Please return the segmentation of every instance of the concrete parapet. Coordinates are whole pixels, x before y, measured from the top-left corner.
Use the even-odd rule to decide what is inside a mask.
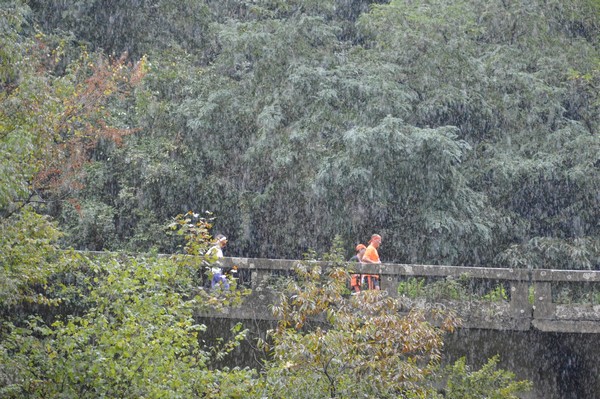
[[[595,303],[600,301],[600,271],[587,271],[540,269],[531,270],[521,269],[407,264],[364,264],[352,263],[352,272],[370,274],[378,274],[381,278],[381,289],[387,291],[390,296],[397,296],[400,282],[410,277],[432,279],[458,278],[465,275],[474,281],[496,281],[508,285],[510,298],[508,303],[493,304],[481,302],[457,302],[447,305],[457,307],[466,323],[466,327],[471,328],[510,330],[527,330],[531,328],[547,332],[600,333],[600,304]],[[293,269],[302,261],[296,260],[228,257],[219,260],[224,267],[236,266],[245,272],[248,280],[243,283],[253,291],[242,311],[231,310],[229,315],[212,315],[216,317],[230,317],[249,318],[270,319],[270,306],[274,298],[270,288],[277,278],[293,276]],[[578,303],[576,299],[556,299],[564,292],[581,292],[594,294],[590,303]],[[330,266],[327,262],[309,261],[320,265],[325,269]],[[85,252],[94,256],[106,256],[106,252]]]
[[[390,296],[397,296],[399,282],[404,278],[457,278],[462,276],[479,281],[496,281],[506,284],[509,288],[510,301],[502,303],[471,302],[447,304],[457,309],[465,321],[465,327],[507,330],[526,330],[534,328],[544,331],[557,331],[591,333],[600,332],[600,306],[557,305],[552,299],[552,283],[561,282],[575,283],[577,282],[600,283],[600,272],[590,271],[537,270],[406,264],[352,264],[352,272],[381,275],[381,290],[386,290]],[[275,277],[292,276],[294,268],[300,261],[296,260],[225,258],[221,261],[225,267],[231,267],[235,265],[240,269],[247,269],[251,271],[251,287],[254,291],[247,300],[254,317],[263,314],[262,318],[270,319],[267,300],[270,281]],[[325,262],[311,261],[326,269],[329,265]]]

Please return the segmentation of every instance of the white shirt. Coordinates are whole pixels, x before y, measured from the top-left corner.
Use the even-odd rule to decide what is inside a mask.
[[[215,256],[216,254],[217,259],[223,258],[223,253],[221,248],[218,244],[208,249],[207,254]],[[219,263],[216,263],[210,270],[214,273],[222,273],[222,269],[216,265]]]

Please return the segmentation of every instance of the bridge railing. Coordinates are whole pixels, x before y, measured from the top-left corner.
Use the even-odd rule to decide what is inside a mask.
[[[506,287],[506,299],[498,301],[488,301],[469,296],[442,301],[448,306],[452,306],[459,314],[463,320],[463,325],[468,328],[476,328],[510,330],[528,330],[532,327],[544,331],[600,333],[600,306],[592,303],[577,303],[560,297],[565,291],[578,292],[583,291],[577,287],[583,285],[587,293],[596,291],[596,286],[600,288],[600,271],[537,270],[428,265],[396,264],[362,264],[354,263],[351,272],[380,275],[381,289],[393,296],[399,296],[398,286],[409,279],[423,279],[428,282],[452,279],[468,280],[471,287],[496,287],[500,285]],[[300,262],[295,260],[224,258],[221,263],[226,267],[238,266],[243,283],[253,291],[248,299],[250,306],[245,306],[241,312],[247,317],[268,318],[269,306],[274,300],[274,292],[270,289],[279,277],[292,275],[294,267]],[[597,298],[600,303],[600,291]]]
[[[445,301],[447,306],[451,306],[457,310],[467,328],[510,330],[527,330],[534,328],[543,331],[586,333],[600,333],[600,271],[586,271],[539,269],[532,270],[522,269],[400,264],[363,264],[353,263],[352,272],[379,275],[382,289],[392,296],[398,296],[398,286],[409,279],[423,279],[429,282],[453,278],[469,280],[472,287],[497,287],[499,283],[506,287],[507,300],[493,302],[475,299],[471,296]],[[272,288],[280,277],[291,276],[299,260],[289,260],[229,257],[220,260],[224,267],[238,266],[240,283],[253,290],[247,303],[242,309],[231,311],[230,317],[269,319],[269,306],[276,302],[275,292]],[[106,256],[106,252],[85,252],[89,255]]]
[[[537,269],[531,271],[534,302],[533,309],[534,309],[532,323],[534,328],[544,331],[553,331],[587,333],[600,333],[600,271],[548,270]]]

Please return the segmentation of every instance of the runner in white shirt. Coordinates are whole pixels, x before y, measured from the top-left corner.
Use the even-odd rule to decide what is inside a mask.
[[[213,276],[211,282],[211,287],[213,289],[221,283],[222,283],[224,289],[229,289],[229,283],[225,275],[223,275],[222,270],[220,266],[219,259],[223,257],[223,253],[222,249],[227,243],[227,239],[223,234],[218,234],[215,238],[216,240],[215,245],[208,249],[207,254],[211,256],[216,256],[217,260],[211,269]]]

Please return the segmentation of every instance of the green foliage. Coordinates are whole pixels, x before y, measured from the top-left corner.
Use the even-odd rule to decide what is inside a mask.
[[[68,231],[69,237],[68,242],[80,249],[96,251],[109,250],[115,247],[117,239],[114,222],[114,208],[102,202],[90,200],[77,204],[77,207],[70,204],[66,204],[62,207],[64,208],[63,218],[68,221],[65,225],[65,229]]]
[[[82,188],[83,167],[93,158],[95,150],[103,144],[119,145],[125,135],[132,132],[113,111],[115,107],[122,106],[125,99],[144,74],[144,59],[135,65],[126,65],[125,59],[109,58],[100,53],[89,53],[84,46],[78,46],[67,37],[35,31],[35,24],[27,17],[27,7],[21,1],[10,1],[0,7],[0,20],[3,50],[8,55],[2,58],[0,69],[6,77],[0,93],[0,153],[2,157],[0,164],[0,216],[5,217],[27,203],[48,204],[52,207],[60,206],[60,201],[67,199],[74,200],[74,193]],[[10,68],[5,64],[8,60],[11,64]]]
[[[552,302],[559,304],[582,304],[594,306],[600,304],[600,288],[597,284],[592,282],[575,284],[566,282],[556,282],[552,284]]]
[[[536,238],[522,244],[516,244],[511,246],[498,256],[498,262],[510,267],[517,268],[528,268],[532,269],[541,268],[549,269],[592,270],[596,268],[600,261],[600,240],[595,238],[585,237],[586,238],[569,239],[543,238]]]
[[[487,361],[480,370],[474,371],[467,365],[464,357],[456,361],[454,364],[447,367],[446,372],[448,377],[444,391],[444,398],[449,399],[477,399],[483,397],[493,399],[518,399],[520,393],[526,392],[530,390],[532,386],[531,382],[527,381],[516,381],[513,373],[505,370],[497,369],[497,365],[499,360],[499,356],[494,356]]]
[[[296,270],[296,278],[290,280],[287,287],[281,294],[281,303],[274,307],[274,312],[280,320],[276,329],[270,333],[271,343],[268,347],[272,356],[265,364],[264,396],[273,397],[300,398],[304,397],[323,398],[377,397],[381,398],[402,396],[411,398],[424,397],[435,392],[426,386],[426,377],[434,373],[440,362],[443,330],[452,330],[457,324],[452,314],[437,313],[435,309],[428,316],[423,311],[411,310],[408,315],[400,315],[400,302],[384,295],[381,291],[365,291],[361,295],[343,296],[347,272],[338,264],[340,248],[335,248],[323,258],[333,263],[328,269],[322,269],[308,261],[301,263]],[[426,316],[438,318],[443,328],[436,328],[426,320]]]
[[[57,318],[50,327],[39,320],[33,320],[27,328],[6,327],[2,348],[6,357],[12,358],[4,367],[14,367],[10,373],[13,384],[4,381],[1,388],[7,393],[16,392],[20,394],[8,397],[32,398],[77,397],[83,398],[110,397],[134,398],[143,397],[191,397],[201,395],[216,398],[224,398],[236,392],[238,396],[251,387],[253,374],[250,370],[210,371],[211,365],[235,349],[247,332],[237,327],[232,342],[221,342],[218,348],[202,348],[200,337],[206,327],[195,322],[192,314],[202,300],[199,296],[189,296],[196,273],[167,258],[123,258],[119,260],[110,257],[94,261],[88,266],[92,272],[85,281],[89,306],[80,314],[70,314]],[[218,381],[219,390],[214,389]]]
[[[46,330],[39,326],[40,320],[34,316],[29,319],[22,321],[23,327],[18,327],[11,323],[3,321],[0,328],[0,370],[2,374],[0,381],[0,396],[9,399],[32,398],[42,398],[46,397],[47,388],[44,376],[49,370],[48,357],[44,341],[40,338]]]
[[[480,300],[492,302],[508,301],[508,295],[505,288],[502,284],[497,285],[483,294],[479,294],[469,289],[470,282],[470,278],[467,274],[463,274],[457,279],[453,277],[449,277],[443,280],[439,280],[428,283],[425,278],[417,278],[411,277],[405,281],[401,281],[398,285],[397,291],[399,295],[414,299],[419,297],[424,298],[430,301],[451,300]]]
[[[138,126],[144,135],[126,137],[127,147],[101,145],[79,202],[108,223],[112,212],[114,229],[97,244],[91,234],[77,240],[89,219],[76,220],[67,207],[49,211],[63,217],[77,248],[111,246],[135,250],[176,251],[176,246],[151,232],[171,216],[191,208],[216,214],[215,228],[229,232],[235,256],[297,258],[309,248],[324,250],[338,231],[346,242],[362,241],[376,230],[383,235],[382,259],[392,262],[512,267],[596,268],[598,264],[598,157],[599,71],[597,42],[600,36],[597,1],[493,2],[479,0],[411,2],[401,1],[238,1],[206,2],[164,0],[106,7],[93,0],[48,5],[42,1],[12,2],[5,9],[6,64],[1,76],[13,83],[26,81],[20,95],[7,91],[16,104],[38,92],[49,93],[39,105],[51,115],[61,114],[61,100],[76,92],[77,73],[64,73],[71,81],[50,80],[59,91],[46,90],[45,77],[32,72],[35,38],[27,21],[38,21],[46,44],[55,30],[71,31],[75,37],[54,47],[62,55],[45,70],[90,72],[76,66],[80,50],[69,44],[81,39],[114,55],[128,49],[135,59],[147,53],[146,77],[130,98],[109,101],[115,126]],[[39,166],[25,160],[35,142],[25,129],[2,148],[14,162],[1,163],[5,183],[0,198],[28,197],[27,181],[15,176],[35,174]],[[4,124],[38,119],[13,107]]]
[[[440,368],[443,331],[452,331],[458,324],[452,312],[442,311],[434,307],[427,314],[423,309],[400,312],[401,304],[397,299],[390,298],[377,291],[366,291],[358,295],[347,296],[342,294],[347,274],[341,266],[340,243],[337,237],[331,251],[321,258],[332,263],[325,270],[312,263],[313,255],[296,268],[296,276],[281,293],[281,302],[273,308],[280,321],[276,329],[270,332],[270,342],[263,344],[272,355],[265,363],[265,370],[259,392],[263,396],[282,398],[348,398],[363,397],[392,398],[426,398],[491,397],[509,399],[532,388],[529,381],[516,381],[512,373],[497,368],[498,359],[494,357],[478,371],[472,371],[463,358],[444,369]],[[425,289],[423,280],[411,279],[403,286],[407,292],[420,292]],[[429,323],[435,320],[441,328]]]
[[[189,210],[186,214],[180,214],[176,216],[172,222],[168,225],[168,229],[175,234],[182,237],[185,244],[183,248],[185,254],[198,256],[205,253],[209,246],[211,238],[209,230],[212,226],[212,218],[206,219],[200,216],[199,214]]]
[[[200,279],[200,285],[208,285],[206,279],[211,280],[213,273],[211,269],[211,265],[220,262],[214,251],[208,251],[214,242],[208,230],[212,227],[213,216],[212,218],[208,212],[207,219],[192,211],[182,214],[178,214],[167,226],[167,234],[175,236],[179,238],[178,242],[184,242],[179,247],[183,249],[184,254],[183,256],[175,254],[170,257],[181,266],[190,268],[197,271],[197,274],[204,277]],[[243,289],[237,286],[237,280],[230,275],[225,275],[229,281],[231,290],[224,292],[222,297],[218,291],[216,296],[207,294],[203,291],[199,293],[207,304],[216,308],[220,308],[234,304],[239,304],[243,296],[250,293],[250,289]]]
[[[506,301],[508,300],[508,296],[505,288],[504,285],[498,285],[493,289],[482,297],[483,300],[493,302],[499,302]]]
[[[126,52],[137,58],[152,51],[156,46],[161,47],[173,46],[182,47],[189,51],[197,49],[198,44],[209,39],[208,14],[208,6],[199,2],[188,0],[183,1],[163,0],[156,2],[121,3],[116,7],[106,7],[101,1],[91,0],[79,0],[63,4],[35,0],[27,2],[34,11],[45,16],[41,22],[48,31],[59,29],[73,32],[82,39],[92,43],[95,47],[104,49],[107,54],[119,54]],[[179,41],[174,40],[175,36]]]
[[[401,281],[398,285],[397,291],[399,295],[408,297],[413,299],[424,295],[425,279],[421,278],[418,279],[412,277],[405,281]]]
[[[430,300],[440,300],[444,299],[457,300],[465,299],[470,297],[470,293],[466,289],[464,284],[462,284],[462,280],[454,278],[449,275],[446,279],[433,282],[427,286],[427,298]]]
[[[24,301],[38,303],[47,303],[48,299],[35,289],[46,284],[50,276],[60,270],[64,265],[63,253],[59,250],[56,243],[61,235],[55,224],[46,217],[35,213],[27,206],[22,211],[7,218],[0,218],[0,277],[0,309],[4,310]]]
[[[530,305],[533,305],[535,302],[535,288],[534,286],[530,286],[528,294],[528,301]]]
[[[128,398],[151,397],[201,397],[219,398],[242,397],[253,389],[256,379],[255,372],[247,369],[217,369],[215,365],[236,349],[247,333],[240,325],[232,329],[232,340],[218,340],[215,346],[205,346],[201,337],[207,328],[194,320],[195,311],[206,308],[219,309],[239,303],[245,291],[207,292],[200,288],[203,267],[215,260],[207,258],[199,264],[189,261],[190,256],[156,257],[136,257],[106,253],[90,258],[58,250],[53,243],[58,237],[56,230],[44,217],[23,211],[4,221],[2,240],[4,258],[0,309],[5,310],[20,306],[21,317],[0,319],[0,393],[7,398],[113,397]],[[207,225],[203,220],[192,226],[180,214],[185,229],[178,229],[188,242],[185,248],[197,250],[208,246]],[[33,300],[38,307],[22,307]],[[36,286],[43,295],[33,296]],[[39,310],[43,318],[34,315]]]
[[[0,113],[0,153],[2,161],[0,165],[0,210],[4,210],[15,197],[27,196],[28,192],[27,181],[22,178],[23,175],[29,176],[35,172],[36,167],[29,157],[35,147],[34,137],[25,130],[19,134],[12,134],[24,120],[22,113],[10,112],[10,119],[3,109]],[[29,61],[26,55],[29,49],[33,44],[31,39],[21,36],[25,26],[25,18],[27,14],[27,8],[19,2],[4,2],[0,7],[0,39],[3,44],[0,59],[0,103],[4,109],[10,110],[9,98],[15,95],[17,106],[20,102],[15,91],[24,72],[28,70]]]
[[[369,224],[386,225],[380,232],[384,238],[384,254],[392,258],[401,258],[410,263],[416,262],[439,263],[463,262],[468,258],[474,242],[484,242],[490,239],[491,227],[488,221],[480,217],[486,206],[484,198],[469,188],[459,171],[460,163],[470,146],[457,138],[456,131],[452,128],[425,129],[415,128],[396,118],[386,117],[376,127],[352,129],[344,134],[344,150],[328,159],[316,182],[320,198],[327,203],[336,203],[345,198],[354,198],[346,207],[338,207],[321,215],[321,220],[333,220],[327,225],[335,225],[335,220],[343,221],[347,219],[356,224],[351,230],[366,230]],[[380,144],[367,146],[361,144],[370,141]],[[470,242],[469,247],[461,247],[464,242]],[[403,229],[401,225],[410,225],[411,229]],[[422,237],[428,237],[424,243]]]
[[[73,316],[63,321],[57,321],[52,325],[50,357],[57,357],[53,364],[53,372],[49,377],[55,387],[65,387],[61,394],[83,397],[158,397],[165,396],[189,397],[205,390],[200,382],[211,378],[206,368],[210,361],[210,355],[200,347],[199,336],[206,327],[198,324],[193,320],[194,299],[186,299],[190,284],[186,284],[185,278],[191,279],[174,261],[155,259],[150,263],[135,259],[122,263],[109,261],[103,271],[106,276],[98,280],[97,286],[89,293],[94,305],[84,316]],[[236,373],[232,372],[231,379]]]
[[[270,332],[269,357],[261,374],[249,369],[219,369],[216,365],[235,350],[247,334],[240,324],[232,328],[232,340],[217,339],[215,346],[205,347],[201,338],[207,327],[195,321],[194,312],[204,308],[219,309],[239,302],[244,292],[208,292],[198,288],[201,268],[215,260],[207,257],[195,263],[190,255],[202,255],[208,245],[210,223],[191,212],[176,216],[169,227],[185,241],[186,254],[169,257],[150,256],[138,257],[107,253],[89,257],[57,250],[54,243],[60,234],[46,218],[25,210],[4,220],[2,250],[10,255],[5,261],[6,282],[2,288],[3,301],[0,306],[4,310],[29,302],[31,289],[38,287],[46,300],[34,301],[37,307],[20,309],[23,317],[1,318],[0,326],[0,395],[7,398],[117,397],[122,398],[197,397],[220,398],[275,397],[332,397],[347,398],[363,395],[379,397],[437,397],[429,381],[437,377],[441,354],[443,331],[453,331],[457,324],[453,314],[433,309],[428,313],[413,309],[406,315],[400,314],[401,303],[379,291],[368,291],[356,296],[345,295],[345,284],[348,278],[341,239],[335,236],[333,250],[323,256],[324,268],[313,263],[314,250],[296,270],[296,278],[288,280],[281,294],[282,302],[273,309],[281,318],[276,329]],[[496,384],[509,392],[511,379],[507,377]],[[429,322],[433,317],[442,327],[438,328]],[[17,273],[17,266],[27,266]]]

